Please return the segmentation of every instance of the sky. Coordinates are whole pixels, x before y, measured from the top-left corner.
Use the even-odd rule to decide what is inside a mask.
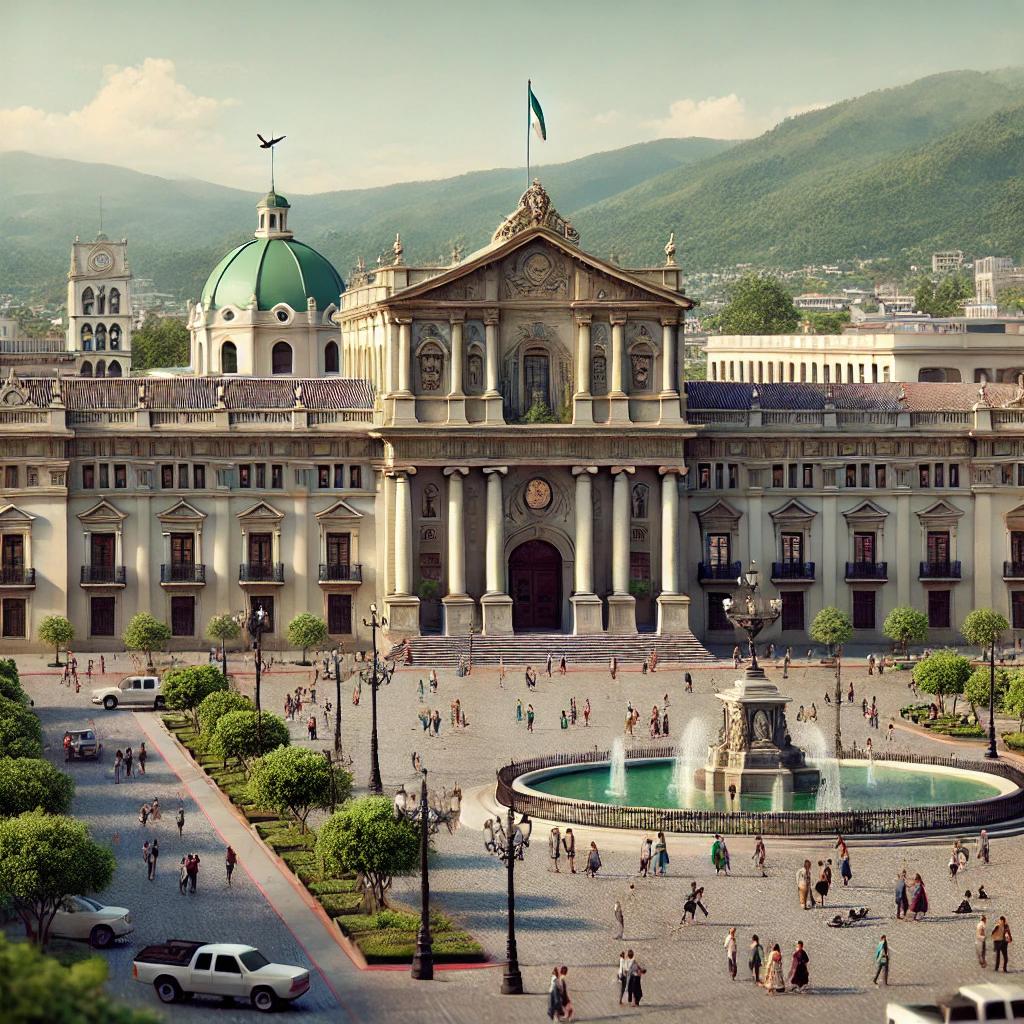
[[[793,114],[946,70],[997,68],[1024,62],[1024,2],[989,0],[980,18],[961,0],[775,0],[566,0],[369,2],[346,0],[184,0],[134,1],[0,0],[4,69],[0,82],[0,148],[111,164],[172,178],[193,177],[254,191],[267,186],[268,156],[258,148],[255,133],[287,135],[277,150],[277,184],[294,193],[363,188],[525,163],[527,78],[543,106],[549,139],[532,145],[533,163],[555,163],[660,137],[752,138]]]

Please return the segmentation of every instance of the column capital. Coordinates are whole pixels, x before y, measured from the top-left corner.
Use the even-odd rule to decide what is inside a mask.
[[[657,469],[660,475],[665,475],[676,474],[680,476],[684,476],[689,472],[689,467],[685,466],[661,466]]]
[[[443,469],[443,475],[448,476],[455,474],[460,474],[464,476],[468,475],[469,471],[469,466],[451,466]]]
[[[463,309],[462,311],[451,311],[449,314],[449,320],[450,324],[463,324],[466,320],[466,313]]]
[[[610,467],[611,475],[615,476],[622,473],[629,474],[635,474],[635,466],[618,466],[614,465]]]
[[[571,470],[573,476],[578,476],[586,474],[598,474],[598,466],[574,466]]]
[[[609,316],[610,323],[614,326],[623,326],[627,321],[627,313],[622,311],[612,311]]]
[[[407,326],[411,325],[413,321],[413,317],[409,315],[394,314],[392,318],[394,322],[400,325]]]
[[[680,320],[678,316],[663,316],[660,320],[662,327],[680,326]]]
[[[500,311],[496,308],[486,308],[483,313],[483,318],[485,325],[497,325],[500,321]]]
[[[384,469],[384,475],[389,477],[396,478],[415,475],[417,472],[417,467],[413,466],[392,466]]]
[[[507,475],[508,471],[508,466],[495,466],[493,467],[482,467],[482,472],[485,474],[492,474]]]
[[[577,312],[575,315],[575,321],[577,325],[588,326],[592,324],[593,320],[593,314],[590,312]]]

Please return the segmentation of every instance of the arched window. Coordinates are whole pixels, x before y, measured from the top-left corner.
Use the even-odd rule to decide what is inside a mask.
[[[274,375],[283,374],[291,374],[293,365],[292,358],[292,350],[290,345],[283,341],[276,342],[272,349],[272,372]]]
[[[109,346],[112,351],[120,350],[121,329],[119,325],[113,323],[109,330]]]
[[[122,370],[118,360],[111,360],[107,368],[106,376],[109,378],[118,378],[122,376]]]
[[[96,364],[96,377],[104,377],[106,370],[106,365],[104,360],[99,360]]]
[[[81,334],[82,347],[84,351],[92,351],[93,343],[93,330],[91,325],[87,323],[82,325]]]
[[[260,213],[260,228],[264,230],[266,225],[265,223],[266,217],[265,213]]]
[[[92,287],[87,287],[82,294],[82,311],[83,315],[93,315],[94,311],[94,293]]]
[[[96,302],[96,309],[97,315],[104,315],[105,311],[105,288],[101,286],[97,289]]]
[[[329,341],[325,347],[324,358],[324,365],[325,373],[339,373],[339,352],[337,343],[334,341]]]
[[[550,365],[547,351],[534,349],[526,353],[523,360],[523,403],[522,414],[526,413],[535,406],[540,405],[550,409],[551,405],[550,390]]]
[[[270,228],[272,229],[276,228],[276,219],[277,219],[275,214],[270,214]]]
[[[119,314],[120,310],[120,294],[118,288],[111,288],[109,295],[109,314]]]
[[[102,324],[97,324],[95,332],[95,351],[104,351],[106,348],[106,327]]]
[[[81,367],[80,374],[83,377],[92,377],[93,373],[93,368],[90,361],[84,361]]]
[[[227,341],[222,345],[221,352],[221,372],[225,374],[234,374],[238,372],[237,350],[236,346],[233,342]]]
[[[202,342],[199,342],[197,346],[197,375],[203,375],[204,371],[204,348]]]

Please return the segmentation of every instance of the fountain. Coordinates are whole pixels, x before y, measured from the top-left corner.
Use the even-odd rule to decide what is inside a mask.
[[[809,759],[820,771],[820,780],[814,809],[821,812],[838,811],[842,809],[842,798],[839,762],[829,754],[829,745],[821,728],[813,725],[807,725],[803,733],[807,741],[807,754]]]
[[[674,768],[671,789],[684,804],[689,804],[692,800],[695,789],[695,776],[707,753],[706,724],[702,719],[694,718],[689,721],[683,731],[674,762]]]
[[[780,812],[785,810],[785,789],[781,774],[775,777],[772,790],[772,807],[771,805],[772,812]]]
[[[867,752],[868,756],[867,779],[867,784],[869,787],[873,787],[877,784],[876,782],[874,760],[874,754],[873,747],[869,746]]]
[[[625,745],[624,738],[620,736],[616,738],[613,744],[609,772],[609,778],[607,793],[613,796],[625,796],[626,789]]]

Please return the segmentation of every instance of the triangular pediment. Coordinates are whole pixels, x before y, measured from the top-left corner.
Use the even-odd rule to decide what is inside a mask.
[[[363,518],[363,514],[354,508],[343,499],[339,499],[323,511],[316,513],[316,518],[321,521],[330,519],[337,520],[358,520]]]
[[[36,517],[22,510],[13,504],[0,505],[0,524],[8,525],[19,524],[29,525]]]
[[[1008,530],[1024,530],[1024,504],[1022,504],[1004,514],[1004,522]]]
[[[162,522],[171,522],[175,523],[190,522],[200,524],[207,516],[185,500],[181,499],[173,505],[162,512],[157,513],[157,518]]]
[[[78,518],[85,524],[100,523],[122,522],[128,517],[128,513],[123,513],[106,500],[102,500],[86,511],[78,514]]]
[[[944,500],[939,500],[926,508],[916,513],[919,518],[924,520],[951,519],[959,518],[966,513]]]
[[[870,500],[864,500],[851,509],[842,513],[845,518],[849,521],[856,521],[877,520],[886,518],[889,514],[886,510],[882,508]]]
[[[791,499],[779,508],[769,513],[773,520],[788,520],[792,521],[799,520],[810,520],[818,514],[812,509],[797,499]]]
[[[724,522],[737,523],[742,516],[741,512],[736,509],[723,499],[719,499],[707,508],[700,510],[695,510],[694,514],[702,526],[710,522]]]
[[[284,519],[284,513],[277,510],[272,506],[264,501],[260,501],[236,515],[239,520],[247,520],[280,521]]]

